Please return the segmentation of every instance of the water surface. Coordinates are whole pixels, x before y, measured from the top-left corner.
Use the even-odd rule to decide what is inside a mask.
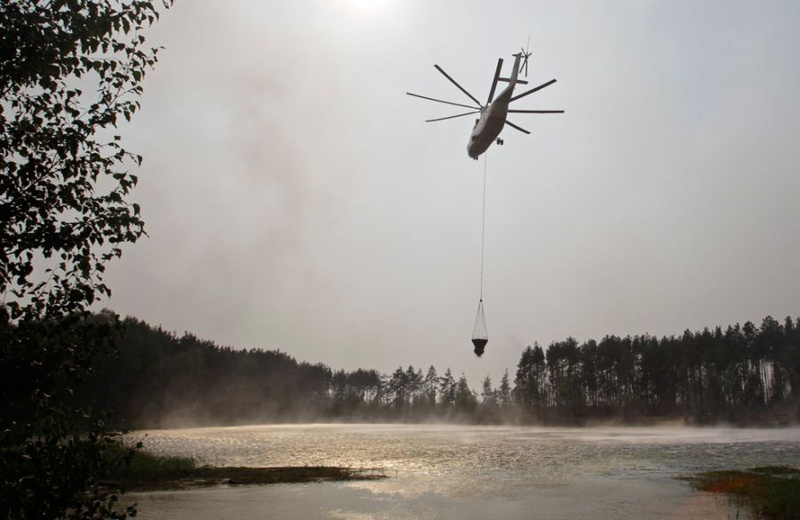
[[[773,464],[800,465],[800,429],[593,428],[582,429],[432,425],[282,425],[149,431],[131,434],[134,441],[144,437],[145,448],[156,453],[194,457],[202,464],[221,466],[327,465],[382,468],[391,478],[379,481],[232,488],[227,487],[179,492],[135,494],[143,519],[189,518],[201,520],[214,518],[423,519],[643,519],[728,518],[732,513],[724,499],[693,491],[675,476],[714,469],[741,468]]]

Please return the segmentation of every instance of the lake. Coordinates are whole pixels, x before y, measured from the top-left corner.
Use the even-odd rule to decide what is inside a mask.
[[[323,465],[380,468],[391,478],[375,481],[214,488],[172,492],[138,493],[129,496],[139,504],[139,518],[146,520],[177,519],[433,519],[679,519],[702,518],[706,520],[735,518],[725,498],[695,491],[674,477],[699,471],[781,464],[800,466],[800,429],[667,428],[562,428],[417,425],[312,424],[180,429],[134,432],[128,436],[134,442],[142,439],[146,449],[154,453],[195,457],[199,463],[220,466],[260,466]]]

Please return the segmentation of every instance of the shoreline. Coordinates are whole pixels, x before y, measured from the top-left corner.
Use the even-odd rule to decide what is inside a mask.
[[[124,488],[126,493],[137,492],[185,490],[204,487],[225,486],[243,486],[295,483],[370,480],[377,480],[388,478],[382,468],[355,468],[324,466],[280,467],[220,467],[202,466],[159,475],[137,476],[124,476],[103,484],[109,487]]]

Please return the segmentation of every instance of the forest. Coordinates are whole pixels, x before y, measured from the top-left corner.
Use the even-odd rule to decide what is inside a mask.
[[[222,347],[189,334],[177,335],[128,316],[117,342],[117,355],[97,359],[90,378],[75,395],[80,404],[115,410],[115,426],[130,428],[310,421],[451,421],[487,424],[581,425],[607,421],[642,424],[663,420],[681,420],[688,424],[782,425],[800,423],[800,318],[781,322],[766,316],[758,327],[751,323],[684,333],[680,337],[611,336],[579,343],[571,337],[544,347],[535,344],[522,350],[513,379],[508,370],[496,384],[487,376],[476,391],[462,374],[456,377],[448,367],[442,373],[435,367],[399,367],[388,375],[367,367],[349,371],[297,360],[282,351]]]

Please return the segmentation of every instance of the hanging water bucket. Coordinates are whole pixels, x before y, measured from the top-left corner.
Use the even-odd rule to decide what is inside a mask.
[[[488,335],[482,299],[480,299],[472,336],[472,342],[474,346],[474,352],[479,358],[484,352],[485,345],[488,343]]]

